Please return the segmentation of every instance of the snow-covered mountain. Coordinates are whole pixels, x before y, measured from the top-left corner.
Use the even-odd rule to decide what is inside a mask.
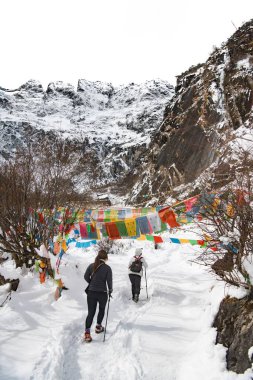
[[[119,180],[130,170],[138,158],[147,148],[152,137],[161,123],[165,107],[174,93],[174,87],[165,81],[159,80],[148,81],[140,85],[132,83],[126,86],[114,87],[108,83],[79,80],[76,90],[72,85],[61,82],[61,81],[50,83],[45,91],[39,82],[31,80],[15,90],[7,90],[0,87],[0,156],[5,159],[9,158],[18,145],[22,147],[27,135],[34,140],[46,138],[53,142],[56,133],[66,140],[72,147],[73,154],[81,161],[77,180],[79,188],[89,188],[93,185],[99,186]]]
[[[27,135],[36,140],[47,139],[53,142],[56,133],[66,140],[79,163],[75,181],[79,189],[90,189],[105,192],[109,191],[119,195],[128,195],[127,204],[144,204],[151,199],[161,203],[180,185],[181,194],[187,186],[188,192],[196,190],[199,178],[204,175],[208,178],[211,187],[218,188],[231,179],[243,158],[243,150],[246,146],[250,151],[253,139],[252,133],[253,111],[253,19],[239,29],[220,48],[216,48],[205,63],[193,67],[177,77],[177,85],[175,91],[169,83],[161,80],[147,82],[141,85],[133,84],[113,88],[112,84],[79,80],[76,90],[72,85],[61,82],[50,83],[45,92],[40,82],[30,81],[13,91],[0,88],[0,158],[8,159],[16,146],[22,146]]]
[[[194,190],[197,185],[197,178],[205,173],[211,187],[219,188],[223,183],[232,179],[236,170],[243,159],[243,150],[245,146],[249,151],[253,151],[253,19],[239,29],[220,48],[216,48],[205,63],[192,67],[187,71],[177,77],[177,85],[175,89],[175,95],[166,108],[164,119],[151,143],[148,154],[141,159],[146,162],[134,171],[136,180],[129,198],[129,202],[136,203],[144,202],[153,197],[161,201],[166,199],[176,186],[181,185],[181,194],[184,184],[188,190]],[[253,163],[253,154],[251,158]]]

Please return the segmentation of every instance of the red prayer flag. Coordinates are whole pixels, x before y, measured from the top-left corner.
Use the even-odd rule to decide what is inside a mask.
[[[157,243],[163,243],[163,238],[162,240],[161,236],[154,236],[154,242]]]
[[[197,201],[199,196],[195,196],[195,197],[190,198],[184,201],[186,207],[186,211],[191,211],[193,206]]]
[[[82,238],[87,238],[88,236],[86,223],[81,222],[79,223],[80,229],[80,234]]]
[[[42,213],[38,213],[40,223],[43,223],[44,222],[44,218]]]
[[[176,227],[180,227],[180,225],[176,220],[176,216],[173,210],[169,207],[163,209],[158,212],[159,216],[162,221],[163,222],[169,224],[170,227],[172,228]]]
[[[54,245],[53,253],[56,255],[60,252],[60,247],[61,249],[60,244],[59,242],[55,242]]]
[[[121,239],[121,237],[119,231],[115,222],[107,222],[109,223],[105,223],[106,230],[108,235],[110,239]]]

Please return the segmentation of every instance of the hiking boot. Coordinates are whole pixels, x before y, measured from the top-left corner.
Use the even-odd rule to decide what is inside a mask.
[[[100,325],[96,325],[95,332],[96,333],[98,334],[103,332],[104,331],[104,327]]]
[[[135,303],[136,301],[136,304],[139,300],[139,296],[140,295],[136,294],[134,295],[134,299],[133,299]]]
[[[88,343],[92,341],[92,336],[91,338],[90,332],[85,332],[84,339],[84,341]]]

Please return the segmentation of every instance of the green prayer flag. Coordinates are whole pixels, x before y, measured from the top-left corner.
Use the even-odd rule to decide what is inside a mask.
[[[109,219],[107,220],[110,221],[110,217],[111,211],[109,210],[105,210],[104,215],[105,215],[105,219]]]
[[[163,222],[161,222],[161,230],[159,231],[156,232],[162,232],[167,230],[167,224]]]
[[[146,235],[146,239],[149,241],[154,241],[154,236],[150,235]]]
[[[127,228],[126,227],[125,222],[121,221],[117,222],[116,221],[116,225],[118,229],[120,236],[124,236],[122,237],[128,236]]]

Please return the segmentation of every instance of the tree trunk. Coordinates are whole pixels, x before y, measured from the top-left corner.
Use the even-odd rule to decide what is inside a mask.
[[[19,279],[15,279],[9,280],[11,279],[5,279],[5,277],[1,275],[0,276],[0,287],[1,285],[10,284],[10,289],[8,290],[11,290],[16,291],[18,287],[19,283]]]

